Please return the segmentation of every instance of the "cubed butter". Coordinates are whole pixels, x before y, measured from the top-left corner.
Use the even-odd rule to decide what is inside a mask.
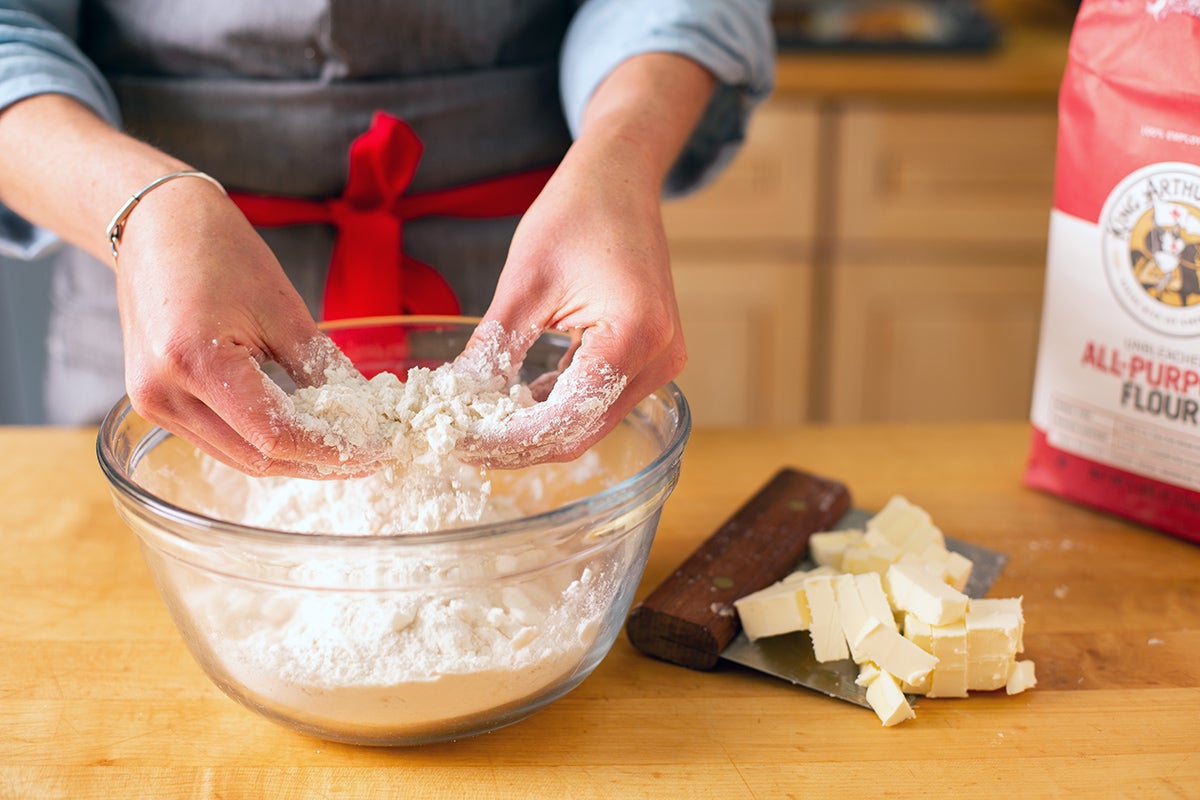
[[[964,617],[967,639],[967,651],[971,657],[980,660],[1006,657],[1010,660],[1014,659],[1020,645],[1021,631],[1021,619],[1018,612],[999,606],[983,606],[972,600]]]
[[[906,551],[920,554],[932,544],[945,549],[944,535],[933,523],[928,513],[901,496],[893,496],[883,508],[867,522],[866,529],[868,534],[874,531],[883,535],[893,544]]]
[[[821,566],[827,566],[837,570],[842,570],[842,555],[847,548],[860,542],[865,534],[862,530],[842,530],[815,533],[810,536],[808,544],[809,555],[813,562]]]
[[[828,531],[812,535],[808,553],[818,567],[792,573],[778,583],[734,602],[750,639],[808,629],[816,660],[823,663],[851,658],[861,666],[855,682],[866,689],[867,701],[886,727],[915,716],[904,693],[949,698],[967,697],[970,691],[990,691],[1003,687],[1012,695],[1036,685],[1033,661],[1016,661],[1016,654],[1024,650],[1022,598],[968,599],[963,592],[974,566],[967,557],[946,549],[944,537],[925,511],[897,495],[861,530]]]
[[[899,548],[881,537],[877,536],[871,541],[865,535],[863,540],[849,547],[844,551],[842,559],[842,572],[854,574],[861,574],[869,572],[885,573],[890,566],[902,557],[903,553]]]
[[[1023,660],[1014,663],[1006,685],[1006,691],[1008,695],[1017,694],[1035,686],[1036,681],[1034,661]]]
[[[863,687],[868,686],[880,673],[879,668],[873,663],[868,661],[863,663],[855,680],[856,685]]]
[[[904,613],[902,627],[904,636],[926,652],[932,653],[933,641],[932,626],[919,620],[911,614]],[[932,672],[921,680],[916,682],[903,684],[902,688],[905,692],[915,694],[927,694],[931,684]]]
[[[910,613],[903,614],[903,632],[905,636],[926,651],[932,653],[933,645],[933,633],[932,626],[920,620]]]
[[[946,560],[943,566],[943,580],[954,589],[961,592],[965,590],[973,570],[973,562],[958,552],[948,551]]]
[[[912,708],[898,684],[897,679],[883,669],[870,682],[866,690],[866,699],[885,727],[893,726],[915,716]]]
[[[1023,636],[1024,622],[1022,604],[1023,598],[1019,596],[1014,598],[974,598],[969,601],[968,611],[981,614],[992,613],[1005,613],[1014,615],[1017,620],[1016,643],[1016,653],[1024,652]]]
[[[914,564],[893,564],[887,570],[885,582],[892,605],[899,610],[910,612],[919,619],[933,625],[944,625],[962,618],[969,602],[967,596],[944,583],[938,576]]]
[[[812,622],[802,583],[790,583],[780,582],[734,601],[742,627],[751,641],[766,637],[807,629]]]
[[[948,625],[931,626],[932,643],[930,651],[938,660],[938,665],[931,677],[927,697],[951,697],[960,698],[968,696],[967,683],[967,655],[965,622],[961,619]]]
[[[848,645],[851,657],[857,663],[861,663],[865,660],[859,656],[856,645],[858,638],[869,621],[873,623],[873,618],[869,616],[857,589],[854,575],[844,574],[833,579],[833,585],[842,631]]]
[[[923,650],[894,629],[884,625],[873,618],[852,646],[862,659],[872,661],[882,670],[909,684],[918,684],[938,665],[938,658],[932,654]]]
[[[855,575],[855,585],[867,613],[894,630],[898,630],[895,619],[895,613],[888,600],[879,574],[874,572]]]
[[[920,553],[906,552],[897,563],[914,564],[922,565],[934,572],[946,583],[960,592],[965,589],[973,568],[973,563],[967,558],[959,553],[948,550],[938,545],[931,545]]]
[[[998,689],[1005,686],[1009,678],[1013,664],[1013,659],[1004,657],[995,657],[979,659],[973,658],[968,652],[967,673],[967,690],[972,691],[988,691]]]
[[[834,588],[834,579],[826,575],[807,579],[801,584],[806,595],[812,620],[810,630],[814,653],[817,661],[822,663],[849,658],[849,651],[843,631]]]
[[[967,688],[967,673],[965,669],[958,669],[947,668],[935,670],[931,675],[925,695],[932,698],[965,698],[969,696]]]

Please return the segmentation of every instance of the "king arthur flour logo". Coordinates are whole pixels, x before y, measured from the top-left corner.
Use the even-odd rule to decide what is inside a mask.
[[[1100,215],[1104,269],[1110,288],[1124,309],[1146,327],[1167,335],[1185,337],[1200,334],[1200,166],[1184,163],[1160,163],[1143,168],[1126,177],[1109,196]]]

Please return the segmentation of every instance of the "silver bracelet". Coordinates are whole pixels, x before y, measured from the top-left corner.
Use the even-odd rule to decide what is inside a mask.
[[[214,178],[204,172],[193,170],[181,170],[166,174],[152,181],[133,194],[124,204],[113,217],[106,230],[108,240],[110,244],[112,256],[115,265],[118,253],[117,246],[123,232],[125,222],[133,210],[145,195],[159,186],[173,179],[185,177],[192,177],[204,179],[212,183],[224,193],[224,187]]]

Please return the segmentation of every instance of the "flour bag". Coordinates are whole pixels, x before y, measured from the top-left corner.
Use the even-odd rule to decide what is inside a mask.
[[[1084,0],[1076,20],[1060,95],[1054,206],[1051,217],[1045,296],[1032,410],[1033,435],[1026,484],[1194,541],[1200,541],[1200,107],[1200,0]]]

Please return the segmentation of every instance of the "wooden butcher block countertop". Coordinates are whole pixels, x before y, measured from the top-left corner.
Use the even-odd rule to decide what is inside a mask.
[[[0,598],[0,798],[395,798],[591,798],[970,797],[1200,797],[1200,548],[1021,487],[1028,426],[1007,423],[948,426],[866,426],[694,432],[677,489],[668,501],[639,594],[643,597],[783,465],[843,480],[860,508],[875,509],[898,493],[925,507],[948,535],[1009,554],[1010,561],[990,594],[1025,597],[1026,655],[1037,663],[1038,687],[1023,694],[980,693],[967,700],[921,700],[915,719],[885,730],[870,711],[732,665],[700,673],[644,657],[622,636],[596,672],[568,696],[521,723],[471,740],[413,748],[375,749],[330,743],[281,728],[224,697],[192,660],[155,591],[132,534],[117,517],[94,455],[94,430],[0,428]]]

